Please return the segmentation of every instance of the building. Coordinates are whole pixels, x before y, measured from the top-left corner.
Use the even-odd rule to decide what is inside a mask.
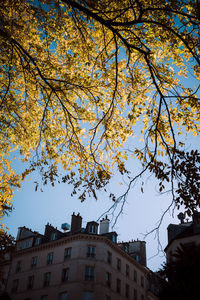
[[[199,212],[195,212],[192,217],[192,221],[190,222],[185,222],[183,213],[179,213],[178,217],[180,220],[180,224],[170,224],[167,229],[168,231],[168,244],[165,249],[166,255],[167,260],[168,262],[173,259],[173,255],[180,244],[184,244],[184,245],[189,247],[193,247],[196,245],[200,244],[200,214]]]
[[[46,224],[44,235],[41,234],[25,227],[20,227],[18,231],[15,250],[12,254],[12,258],[5,263],[5,271],[6,284],[4,288],[12,300],[121,300],[125,299],[138,300],[151,300],[158,299],[148,287],[148,275],[150,271],[146,266],[146,253],[145,242],[141,241],[133,241],[125,243],[117,243],[117,232],[109,232],[109,221],[107,217],[100,221],[100,225],[94,221],[87,223],[86,228],[82,228],[82,217],[73,213],[70,226],[66,223],[62,225],[63,232],[54,227],[50,224]]]

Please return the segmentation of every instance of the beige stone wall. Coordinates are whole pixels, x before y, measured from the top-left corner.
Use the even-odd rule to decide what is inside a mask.
[[[106,295],[111,296],[111,300],[118,300],[127,299],[125,296],[125,287],[127,283],[130,287],[130,294],[129,299],[133,300],[133,290],[137,288],[137,300],[141,300],[141,296],[144,295],[144,300],[147,300],[146,282],[145,277],[148,270],[143,267],[117,246],[107,239],[102,237],[87,235],[75,235],[72,237],[62,239],[21,251],[17,252],[13,259],[7,289],[13,300],[23,300],[28,297],[32,300],[40,300],[42,295],[48,295],[48,300],[55,300],[59,299],[58,295],[62,292],[67,292],[69,300],[83,299],[83,291],[89,291],[94,292],[94,300],[104,300]],[[95,275],[94,282],[85,281],[85,265],[95,267]],[[65,284],[61,282],[62,268],[70,268],[69,279]],[[47,272],[51,272],[51,278],[50,287],[43,288],[44,275]],[[96,247],[96,254],[95,258],[87,257],[87,249],[88,245]],[[27,277],[34,274],[34,285],[32,290],[27,291]],[[72,248],[71,258],[64,262],[64,249],[70,247]],[[12,284],[15,279],[19,279],[19,287],[17,293],[12,293]],[[47,256],[49,252],[54,252],[53,265],[47,265]],[[111,285],[109,289],[106,285],[105,276],[106,272],[111,273]],[[116,293],[116,284],[117,278],[121,280],[121,294]],[[34,256],[38,257],[37,265],[35,269],[31,269],[31,261]],[[22,268],[20,272],[16,273],[16,265],[18,260],[22,260]],[[107,252],[112,253],[112,261],[110,265],[107,261]],[[121,271],[117,270],[117,258],[121,259]],[[130,268],[130,275],[126,277],[126,263]],[[134,270],[137,270],[137,284],[134,280]],[[141,276],[144,276],[144,287],[141,286]]]

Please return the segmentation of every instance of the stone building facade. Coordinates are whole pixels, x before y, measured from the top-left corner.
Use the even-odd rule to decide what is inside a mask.
[[[139,241],[134,241],[126,243],[117,243],[117,232],[109,232],[109,220],[106,218],[100,221],[100,229],[98,230],[99,223],[95,222],[88,222],[86,228],[82,228],[82,217],[73,213],[70,232],[68,224],[63,224],[64,233],[47,223],[44,236],[25,227],[19,228],[16,243],[16,249],[12,254],[12,259],[6,265],[5,274],[7,281],[5,289],[12,300],[121,300],[125,299],[138,300],[158,299],[148,288],[147,278],[150,271],[146,266],[146,257],[145,242]]]

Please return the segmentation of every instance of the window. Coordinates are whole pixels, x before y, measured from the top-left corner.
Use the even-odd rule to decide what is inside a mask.
[[[53,252],[51,253],[49,253],[47,257],[47,265],[49,265],[53,263]]]
[[[125,294],[126,298],[129,298],[130,290],[130,288],[128,284],[126,284],[125,290]]]
[[[57,233],[53,233],[51,236],[51,239],[52,241],[57,239]]]
[[[67,292],[62,292],[60,295],[59,300],[67,300]]]
[[[128,245],[125,244],[124,246],[124,250],[127,254],[129,252],[129,248]]]
[[[34,275],[32,275],[28,277],[27,285],[27,289],[29,290],[33,288],[34,280]]]
[[[88,229],[89,234],[90,233],[97,234],[97,226],[94,224],[89,224]]]
[[[21,270],[22,265],[22,261],[17,261],[16,268],[16,273],[20,272]]]
[[[94,246],[88,246],[87,251],[87,257],[91,257],[94,258],[95,256],[95,250],[96,250]]]
[[[31,267],[32,269],[36,267],[37,263],[37,257],[32,257]]]
[[[92,281],[94,281],[94,267],[88,266],[86,266],[85,269],[85,280]]]
[[[106,280],[106,284],[109,288],[111,285],[111,273],[107,272],[106,273],[106,277],[105,275]]]
[[[134,289],[134,300],[137,300],[137,291],[138,290]]]
[[[64,252],[64,260],[66,260],[70,258],[71,258],[71,252],[72,248],[66,248]]]
[[[114,234],[112,234],[112,242],[116,243],[117,241],[116,235]]]
[[[44,287],[51,285],[50,284],[51,274],[52,273],[48,272],[44,274]]]
[[[137,282],[137,272],[138,271],[134,270],[134,281]]]
[[[93,300],[93,292],[83,292],[83,300]]]
[[[42,241],[41,237],[37,237],[35,243],[36,247],[37,246],[41,244],[41,239]]]
[[[48,300],[48,295],[42,295],[41,298],[41,300]]]
[[[12,288],[12,292],[16,292],[18,289],[19,281],[20,280],[17,279],[13,280]]]
[[[111,252],[108,251],[107,254],[107,261],[110,265],[112,261],[112,256]]]
[[[126,265],[126,276],[129,277],[130,270],[129,265]]]
[[[66,268],[62,270],[62,282],[64,282],[68,281],[69,277],[69,268]]]
[[[117,279],[117,284],[116,289],[117,293],[120,293],[121,291],[121,280],[119,279]]]
[[[141,276],[141,286],[144,287],[144,278],[145,277]]]
[[[121,270],[121,260],[117,258],[117,269],[120,270]]]
[[[30,247],[30,240],[26,240],[28,241],[23,241],[21,244],[21,248],[22,250]]]

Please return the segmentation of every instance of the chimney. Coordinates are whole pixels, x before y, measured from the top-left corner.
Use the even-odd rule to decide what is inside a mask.
[[[109,220],[107,216],[107,214],[105,219],[103,218],[100,222],[100,230],[99,234],[104,234],[109,232]]]
[[[82,218],[79,213],[77,215],[73,214],[75,213],[73,212],[71,220],[71,232],[74,233],[80,231],[82,226]]]
[[[146,242],[144,241],[140,241],[139,240],[135,241],[129,242],[129,254],[141,264],[145,266],[147,265],[146,258]]]

